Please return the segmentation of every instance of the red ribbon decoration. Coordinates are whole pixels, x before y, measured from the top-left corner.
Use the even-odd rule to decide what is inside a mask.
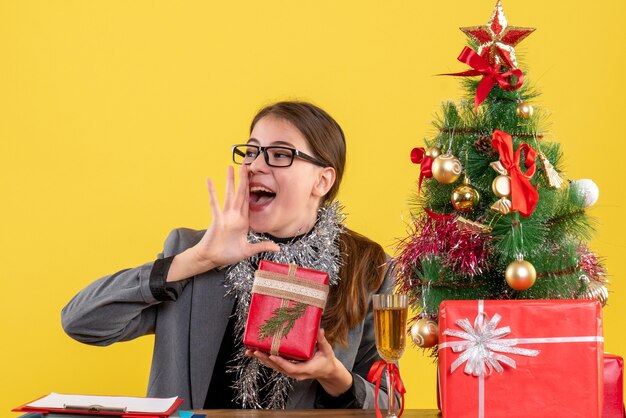
[[[428,178],[432,178],[432,163],[434,159],[430,156],[426,155],[426,150],[423,147],[415,148],[411,151],[411,161],[415,164],[421,164],[420,173],[418,188],[418,196],[420,195],[421,189],[422,181],[424,177]]]
[[[538,192],[529,181],[535,173],[536,169],[536,159],[537,151],[524,142],[514,153],[511,136],[507,133],[503,131],[495,130],[492,137],[492,145],[498,151],[502,165],[506,168],[511,179],[511,209],[516,210],[524,217],[529,217],[534,210],[539,199]],[[525,165],[527,169],[523,174],[520,168],[521,151],[525,151]]]
[[[372,366],[367,376],[367,380],[375,384],[375,402],[376,418],[382,418],[382,414],[379,407],[378,401],[378,397],[381,381],[386,367],[388,369],[390,377],[390,383],[401,396],[401,407],[397,418],[401,417],[404,410],[404,397],[406,390],[401,379],[398,367],[395,363],[388,363],[383,360],[377,360]]]
[[[437,221],[447,221],[457,216],[455,213],[447,214],[439,214],[435,212],[428,209],[424,208],[425,213],[427,213],[429,217]]]
[[[487,60],[486,60],[469,47],[465,47],[457,59],[473,68],[474,69],[463,72],[443,74],[441,75],[464,76],[473,76],[482,75],[483,79],[480,82],[476,91],[474,111],[476,111],[479,105],[484,101],[496,82],[503,90],[510,91],[516,90],[522,86],[524,78],[522,71],[517,69],[503,73],[499,73],[500,67],[497,65],[492,67]],[[513,75],[517,76],[517,83],[512,85],[509,78]]]

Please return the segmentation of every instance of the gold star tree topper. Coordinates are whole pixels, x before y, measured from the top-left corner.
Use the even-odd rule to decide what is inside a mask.
[[[517,69],[517,63],[514,47],[536,29],[534,28],[529,28],[509,26],[502,7],[500,0],[498,0],[495,7],[492,15],[488,23],[483,26],[465,27],[459,28],[469,37],[479,44],[478,53],[492,65],[504,66],[510,69]]]

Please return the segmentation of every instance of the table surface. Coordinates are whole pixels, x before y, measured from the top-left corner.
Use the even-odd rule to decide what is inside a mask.
[[[253,418],[258,417],[267,418],[304,417],[312,417],[321,416],[337,418],[354,418],[358,417],[369,418],[376,418],[375,410],[337,409],[333,410],[325,409],[318,409],[316,410],[209,410],[195,411],[199,414],[206,414],[207,417],[222,417],[227,418],[231,417],[236,418],[242,417]],[[408,409],[403,412],[402,418],[435,418],[441,416],[438,410],[426,410]]]

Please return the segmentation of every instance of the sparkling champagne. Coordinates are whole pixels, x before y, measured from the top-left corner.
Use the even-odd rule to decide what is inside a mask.
[[[404,351],[405,347],[407,312],[407,308],[380,308],[374,310],[375,319],[376,345],[379,353],[384,360],[390,362],[399,360]]]

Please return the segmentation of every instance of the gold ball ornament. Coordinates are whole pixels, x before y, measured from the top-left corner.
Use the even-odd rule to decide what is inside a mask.
[[[412,326],[410,331],[413,342],[419,347],[424,348],[431,348],[438,344],[438,338],[439,328],[437,322],[430,319],[423,318],[416,321]]]
[[[509,264],[506,270],[505,275],[506,282],[512,289],[520,291],[526,290],[534,285],[536,278],[536,270],[532,264],[524,260],[516,260]]]
[[[585,275],[580,276],[582,293],[580,296],[582,299],[593,300],[598,300],[603,307],[607,304],[609,295],[605,280],[605,282],[592,281]]]
[[[439,148],[435,146],[434,146],[427,149],[425,155],[428,156],[429,156],[434,159],[441,155],[441,152]]]
[[[438,182],[446,184],[454,183],[460,176],[462,171],[462,167],[460,162],[457,158],[450,154],[446,153],[441,155],[434,159],[431,167],[432,175]]]
[[[599,301],[603,307],[607,305],[609,295],[608,290],[606,286],[600,283],[596,282],[590,283],[587,294],[590,296],[590,299]]]
[[[524,102],[522,102],[517,106],[516,111],[517,116],[518,116],[524,119],[528,119],[532,117],[534,112],[533,106]]]
[[[454,189],[451,200],[454,207],[457,211],[462,212],[470,212],[474,210],[478,204],[480,196],[478,191],[474,187],[467,183],[464,183]]]

